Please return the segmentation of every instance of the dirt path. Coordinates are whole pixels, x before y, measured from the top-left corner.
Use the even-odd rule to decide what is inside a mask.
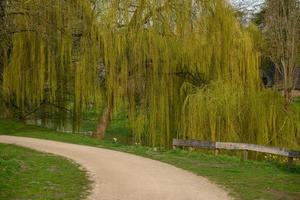
[[[188,172],[167,164],[149,159],[133,155],[104,149],[45,140],[20,137],[4,136],[0,136],[0,143],[4,143],[15,144],[41,151],[55,154],[63,156],[73,160],[87,169],[90,173],[95,184],[89,199],[92,200],[222,200],[231,199],[226,192],[210,182],[206,178],[200,177]]]

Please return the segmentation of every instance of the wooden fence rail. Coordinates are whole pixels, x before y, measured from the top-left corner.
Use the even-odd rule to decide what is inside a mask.
[[[288,157],[288,165],[291,166],[294,158],[300,158],[300,151],[293,151],[283,148],[273,147],[269,147],[260,145],[241,143],[218,142],[211,142],[195,140],[191,140],[173,139],[173,146],[176,147],[189,147],[205,149],[218,150],[218,149],[233,150],[240,150],[244,152],[243,160],[247,160],[248,155],[248,151],[251,151],[264,153],[278,155]]]

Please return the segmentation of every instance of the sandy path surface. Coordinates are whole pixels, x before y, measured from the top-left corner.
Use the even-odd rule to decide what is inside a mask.
[[[66,157],[85,167],[91,175],[91,178],[94,182],[94,186],[91,194],[89,200],[222,200],[231,199],[225,191],[209,181],[205,178],[195,175],[191,173],[167,164],[149,159],[125,153],[98,148],[65,143],[38,139],[20,137],[4,136],[0,136],[0,143],[16,144],[24,147],[28,147],[39,151],[51,153]]]

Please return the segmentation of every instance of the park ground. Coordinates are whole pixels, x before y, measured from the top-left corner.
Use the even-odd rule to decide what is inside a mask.
[[[144,147],[130,142],[132,140],[127,120],[123,116],[114,119],[107,132],[106,140],[102,141],[84,135],[67,133],[63,133],[33,125],[26,125],[21,123],[5,120],[0,120],[0,134],[37,138],[91,146],[110,149],[134,154],[168,163],[178,167],[208,178],[212,181],[226,188],[233,197],[244,200],[261,199],[270,199],[274,200],[278,199],[296,200],[300,198],[300,170],[299,161],[296,161],[295,167],[289,168],[286,165],[285,160],[278,162],[274,156],[267,156],[264,161],[257,161],[251,160],[245,161],[241,161],[238,154],[233,155],[223,154],[215,156],[213,152],[193,151],[178,149],[165,149]],[[25,156],[28,153],[38,153],[31,150],[18,151],[18,147],[14,152],[12,149],[17,148],[12,146],[1,146],[1,158],[5,157],[12,160],[18,159],[20,164],[24,157],[30,161],[27,162],[34,162],[39,163],[43,158]],[[78,192],[85,194],[88,190],[89,181],[85,178],[83,183],[77,183],[81,186],[81,190],[70,191],[71,195],[78,195]],[[24,180],[17,176],[10,176],[11,181],[5,184],[12,184],[5,187],[12,187],[13,183],[23,184]],[[11,174],[19,174],[23,167],[13,167]],[[37,179],[43,179],[43,172],[35,176],[30,176],[33,182]],[[74,168],[80,174],[76,178],[81,179],[84,175],[76,165]],[[73,178],[66,175],[63,179],[61,184],[64,185],[69,180]],[[7,168],[7,163],[1,164],[1,169]],[[48,164],[43,162],[43,166],[39,167],[41,171]],[[28,193],[33,193],[39,189],[33,188]],[[22,189],[17,192],[23,194]],[[3,194],[10,191],[6,189]],[[50,184],[54,180],[49,180]],[[44,199],[54,199],[45,197]],[[39,187],[46,187],[41,185]]]
[[[0,200],[7,200],[20,199],[24,200],[35,199],[52,200],[56,199],[71,200],[77,200],[84,199],[89,193],[90,182],[88,177],[86,171],[76,164],[71,161],[59,156],[39,152],[29,149],[13,145],[0,144]]]

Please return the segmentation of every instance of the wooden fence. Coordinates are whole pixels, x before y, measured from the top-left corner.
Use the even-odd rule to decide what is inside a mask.
[[[264,153],[278,155],[288,157],[288,164],[290,167],[293,163],[294,158],[300,158],[300,152],[298,151],[292,151],[284,148],[270,147],[260,145],[241,143],[216,142],[211,142],[195,140],[189,140],[173,139],[173,146],[176,147],[191,147],[196,148],[207,149],[216,150],[216,153],[219,149],[232,150],[239,150],[243,151],[243,159],[247,161],[248,155],[248,151],[251,151]]]

